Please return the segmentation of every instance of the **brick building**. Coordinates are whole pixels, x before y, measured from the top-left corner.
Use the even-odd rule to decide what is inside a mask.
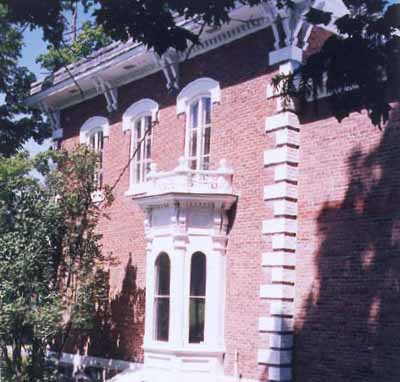
[[[399,204],[400,196],[399,113],[394,107],[384,132],[373,127],[365,113],[354,113],[339,124],[332,116],[325,96],[321,94],[318,111],[285,107],[270,83],[274,75],[291,71],[334,30],[310,27],[299,13],[285,13],[265,4],[255,7],[239,6],[233,13],[231,24],[203,32],[201,44],[186,54],[169,51],[161,58],[138,43],[114,44],[69,67],[85,94],[84,100],[66,71],[57,72],[50,87],[41,82],[34,84],[29,102],[43,106],[54,125],[54,140],[67,150],[82,142],[90,145],[103,156],[98,182],[115,186],[113,202],[99,228],[103,236],[103,250],[119,260],[109,272],[110,311],[84,344],[72,344],[63,361],[86,366],[98,365],[118,372],[117,381],[235,382],[240,381],[361,382],[400,381],[400,235]],[[347,12],[341,0],[320,2],[337,17]]]

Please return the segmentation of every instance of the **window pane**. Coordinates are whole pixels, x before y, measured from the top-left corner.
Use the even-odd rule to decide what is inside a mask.
[[[155,291],[157,296],[168,296],[170,292],[170,263],[168,255],[164,253],[158,256],[156,263],[156,289]]]
[[[139,119],[135,121],[135,136],[137,141],[139,141],[141,138],[142,137],[141,132],[141,120]]]
[[[136,183],[140,183],[141,179],[140,178],[140,167],[141,167],[140,163],[137,163],[136,166]]]
[[[155,321],[154,323],[155,327],[154,336],[156,340],[163,341],[168,341],[169,327],[169,304],[170,282],[170,261],[168,255],[163,253],[158,256],[155,265],[155,274],[156,278],[155,283],[155,292],[154,307]]]
[[[206,290],[206,258],[204,254],[200,252],[197,252],[193,254],[191,262],[191,274],[190,293],[191,297],[198,296],[205,296]]]
[[[151,157],[151,140],[149,137],[146,141],[146,159],[150,159]]]
[[[199,343],[204,341],[205,314],[205,298],[190,298],[190,316],[189,339],[189,343]]]
[[[145,128],[144,132],[148,130],[151,125],[151,116],[148,116],[144,117],[145,121],[144,120]],[[148,135],[151,135],[151,128],[148,133]]]
[[[211,99],[208,97],[204,97],[203,99],[202,97],[203,107],[203,116],[205,124],[211,124]]]
[[[206,157],[204,157],[202,163],[202,169],[205,170],[209,170],[210,166],[210,157],[208,156]]]
[[[197,101],[193,103],[192,104],[190,108],[190,127],[192,128],[196,128],[198,125],[198,120],[199,102]]]
[[[169,298],[155,298],[155,315],[156,319],[155,326],[155,339],[159,341],[168,341],[169,333]]]
[[[190,156],[195,157],[197,153],[197,131],[192,131],[190,134]]]
[[[204,146],[203,153],[204,155],[208,155],[210,152],[210,139],[211,139],[210,135],[211,129],[210,127],[206,127],[204,131]]]
[[[196,170],[197,168],[197,160],[190,160],[189,163],[189,168],[193,170]]]

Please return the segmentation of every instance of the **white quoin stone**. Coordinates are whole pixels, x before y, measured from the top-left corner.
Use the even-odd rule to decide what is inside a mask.
[[[262,258],[262,266],[267,267],[289,266],[291,267],[295,266],[296,260],[295,254],[281,251],[276,251],[278,252],[271,252],[263,253]]]
[[[291,129],[286,128],[286,129],[277,130],[276,133],[276,145],[290,145],[299,146],[300,144],[300,136],[299,132]]]
[[[272,282],[279,282],[294,283],[295,281],[295,271],[291,269],[281,268],[276,268],[272,270]]]
[[[292,352],[288,350],[281,350],[270,349],[266,350],[259,350],[258,355],[258,363],[262,364],[273,365],[289,365],[291,364],[292,356]]]
[[[279,129],[290,127],[299,130],[300,124],[298,117],[294,112],[288,111],[283,112],[266,118],[266,122],[265,128],[266,132],[270,132]]]
[[[290,181],[297,182],[298,178],[298,168],[295,166],[288,164],[280,164],[282,165],[277,165],[274,169],[274,180],[275,182],[284,181]]]
[[[274,234],[272,237],[272,246],[273,250],[296,250],[296,238],[292,236],[290,236],[283,234]]]
[[[269,185],[264,187],[264,200],[272,200],[276,199],[283,198],[297,199],[298,194],[297,191],[297,186],[294,185],[287,182],[280,182],[275,184]]]
[[[292,369],[289,367],[276,367],[270,366],[268,369],[268,379],[269,381],[278,382],[288,382],[292,380]]]
[[[281,217],[283,218],[276,218],[263,221],[263,234],[289,233],[291,233],[295,234],[297,231],[297,220]]]
[[[274,51],[269,52],[269,63],[270,65],[274,65],[281,62],[290,60],[291,61],[303,62],[302,61],[303,53],[302,49],[301,49],[296,46],[291,45]]]
[[[285,215],[290,216],[297,216],[297,203],[295,202],[283,199],[284,200],[275,200],[273,203],[273,207],[274,215],[277,216]]]
[[[268,312],[272,315],[278,315],[293,316],[294,312],[294,304],[292,301],[288,301],[276,300],[270,302],[270,312]]]
[[[278,334],[272,333],[268,336],[269,342],[269,348],[285,349],[289,349],[293,347],[293,335],[291,334]]]
[[[290,285],[278,284],[268,284],[266,285],[262,285],[260,288],[260,296],[261,298],[270,299],[293,299],[294,297],[294,287]]]
[[[272,332],[293,332],[294,322],[294,320],[290,318],[286,318],[271,316],[273,317],[260,317],[259,320],[259,331]]]
[[[264,151],[264,165],[267,166],[276,164],[287,163],[298,164],[299,160],[299,149],[290,147],[284,146],[274,149]]]

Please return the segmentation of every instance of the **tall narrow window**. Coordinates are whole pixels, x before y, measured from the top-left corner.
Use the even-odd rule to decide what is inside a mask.
[[[156,277],[155,281],[154,314],[155,319],[154,326],[154,339],[160,341],[168,341],[169,337],[169,325],[170,291],[170,261],[168,255],[165,253],[161,253],[158,257],[155,264],[155,273]]]
[[[98,156],[98,165],[97,170],[95,174],[95,185],[96,183],[98,188],[102,188],[103,184],[103,157],[104,137],[103,132],[100,128],[99,130],[95,130],[89,137],[89,144],[91,148]]]
[[[143,116],[135,120],[134,125],[132,140],[132,156],[136,149],[136,154],[133,161],[131,169],[131,179],[134,179],[134,183],[138,184],[146,182],[147,178],[147,174],[150,172],[151,156],[152,133],[151,128],[152,120],[151,116]]]
[[[206,257],[202,252],[197,252],[192,255],[191,264],[190,294],[189,321],[189,343],[199,343],[204,342],[205,314],[206,286]]]
[[[211,98],[207,96],[195,100],[190,104],[188,125],[187,140],[188,147],[187,152],[189,167],[195,170],[208,170],[210,162],[211,115]]]

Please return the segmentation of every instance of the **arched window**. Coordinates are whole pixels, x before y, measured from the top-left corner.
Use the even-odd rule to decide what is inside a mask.
[[[168,341],[169,337],[169,325],[170,303],[170,261],[168,255],[165,253],[161,253],[157,258],[155,264],[155,283],[154,306],[154,315],[155,319],[154,326],[154,339],[158,341]]]
[[[219,83],[209,78],[200,78],[187,85],[179,94],[177,100],[177,114],[186,113],[186,119],[187,123],[186,127],[185,154],[190,168],[196,170],[208,170],[210,162],[210,150],[212,117],[211,112],[212,104],[220,101],[221,95]]]
[[[203,96],[194,100],[190,103],[187,130],[187,156],[189,168],[196,170],[209,170],[210,156],[211,130],[211,98],[208,96]]]
[[[99,160],[98,167],[97,171],[95,175],[95,181],[98,188],[102,188],[103,184],[103,160],[104,138],[109,136],[109,125],[108,120],[104,117],[92,117],[85,122],[82,126],[80,130],[80,143],[89,145],[92,149],[98,156]]]
[[[150,99],[142,99],[129,107],[123,115],[123,131],[131,130],[131,148],[130,156],[134,158],[131,163],[130,174],[130,189],[137,189],[134,191],[139,191],[137,185],[144,184],[147,180],[147,175],[150,170],[152,147],[152,125],[157,119],[159,107],[157,103]],[[132,156],[136,153],[134,157]]]
[[[204,342],[205,314],[206,288],[206,256],[201,252],[197,252],[192,255],[191,263],[190,286],[189,320],[189,343],[199,343]]]

